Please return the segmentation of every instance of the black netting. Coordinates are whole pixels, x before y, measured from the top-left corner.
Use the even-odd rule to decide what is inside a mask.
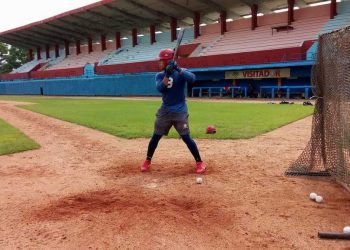
[[[350,187],[350,158],[349,154],[350,148],[350,25],[349,27],[333,32],[322,35],[319,39],[317,58],[312,70],[312,84],[314,87],[314,95],[318,97],[315,107],[313,118],[311,138],[308,144],[300,156],[289,168],[286,172],[287,175],[308,175],[313,176],[318,175],[322,176],[327,175],[331,175],[346,186]]]

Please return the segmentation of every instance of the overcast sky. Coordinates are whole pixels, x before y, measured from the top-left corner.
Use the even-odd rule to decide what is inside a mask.
[[[0,2],[1,9],[0,18],[0,32],[15,28],[34,22],[39,21],[44,19],[61,13],[67,11],[81,7],[92,3],[99,2],[99,0],[4,0]]]

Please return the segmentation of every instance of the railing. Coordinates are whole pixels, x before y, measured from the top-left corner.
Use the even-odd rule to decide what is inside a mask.
[[[213,86],[209,87],[193,87],[192,90],[191,97],[203,97],[204,93],[208,95],[208,97],[212,97],[215,93],[216,94],[221,97],[226,93],[227,96],[231,96],[233,99],[236,95],[240,95],[246,97],[247,97],[247,87],[240,86],[230,87],[218,87]],[[271,98],[274,99],[276,94],[280,90],[286,90],[286,98],[288,99],[290,98],[291,90],[300,89],[298,90],[303,90],[305,100],[309,98],[309,92],[313,87],[314,86],[306,85],[302,85],[300,86],[261,86],[260,89],[260,97],[262,97],[264,92],[265,93],[271,93]]]
[[[212,97],[212,94],[219,94],[220,97],[222,97],[224,93],[231,96],[233,98],[234,98],[235,90],[239,90],[241,94],[243,90],[244,93],[244,97],[247,97],[247,87],[231,87],[227,88],[223,87],[193,87],[192,90],[192,95],[190,96],[194,97],[196,92],[198,92],[198,96],[201,97],[202,97],[204,92],[208,93],[208,97]]]
[[[313,87],[309,85],[304,85],[306,86],[261,86],[260,89],[260,97],[264,96],[263,95],[263,91],[266,90],[265,94],[266,92],[271,93],[271,98],[274,99],[275,97],[276,91],[277,89],[277,92],[282,89],[285,89],[286,91],[286,98],[289,99],[290,97],[290,90],[293,89],[303,89],[304,91],[304,95],[305,99],[308,99],[309,97],[309,90],[313,88]]]

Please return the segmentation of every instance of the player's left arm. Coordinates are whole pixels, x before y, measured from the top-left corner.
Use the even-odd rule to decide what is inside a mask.
[[[168,65],[166,70],[166,72],[168,68],[171,69],[171,75],[173,71],[177,71],[182,78],[187,82],[190,84],[193,84],[191,83],[195,82],[196,78],[194,74],[186,69],[182,68],[180,68],[175,60],[172,60],[168,62]]]
[[[181,77],[185,79],[189,84],[191,84],[195,82],[196,78],[195,74],[194,74],[186,69],[179,69],[179,73]]]

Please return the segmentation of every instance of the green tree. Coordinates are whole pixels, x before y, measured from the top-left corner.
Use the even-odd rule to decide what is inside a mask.
[[[26,63],[28,61],[27,58],[26,51],[17,47],[9,46],[3,43],[0,43],[0,72],[1,74],[6,73],[10,73],[10,72]]]
[[[4,65],[5,61],[5,55],[9,54],[8,53],[8,48],[5,44],[1,43],[0,44],[0,73],[3,65]]]

